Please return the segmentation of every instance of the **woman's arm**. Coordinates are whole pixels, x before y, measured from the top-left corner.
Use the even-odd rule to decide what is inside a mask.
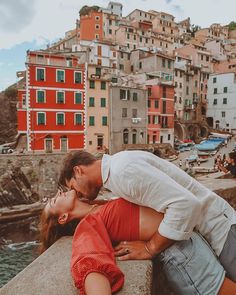
[[[85,291],[86,295],[111,295],[111,288],[110,283],[107,277],[104,275],[100,273],[93,272],[89,274],[88,274],[85,280]]]

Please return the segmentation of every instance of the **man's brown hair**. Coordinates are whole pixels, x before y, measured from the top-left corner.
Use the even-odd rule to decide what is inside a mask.
[[[58,181],[59,186],[66,186],[66,181],[69,181],[74,175],[73,167],[81,165],[87,166],[92,164],[96,161],[96,157],[90,153],[89,153],[85,151],[73,151],[69,153],[64,160],[63,164],[63,168],[61,170],[59,178],[59,183]]]

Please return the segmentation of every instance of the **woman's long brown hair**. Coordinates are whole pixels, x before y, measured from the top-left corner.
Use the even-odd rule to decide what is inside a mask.
[[[49,214],[46,214],[45,210],[44,209],[41,215],[39,227],[40,233],[40,246],[39,250],[41,254],[42,253],[47,250],[50,246],[63,236],[70,236],[74,234],[75,229],[79,222],[79,220],[73,220],[63,225],[58,223],[58,216]]]

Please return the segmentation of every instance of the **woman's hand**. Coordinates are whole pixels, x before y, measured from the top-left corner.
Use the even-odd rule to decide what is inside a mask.
[[[115,256],[118,256],[118,260],[122,261],[129,260],[145,260],[152,259],[152,257],[150,253],[148,253],[147,248],[146,242],[140,241],[124,241],[122,242],[121,242],[114,248],[115,252]]]

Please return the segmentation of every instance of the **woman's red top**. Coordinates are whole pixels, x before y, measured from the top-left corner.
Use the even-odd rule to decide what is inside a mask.
[[[81,221],[77,227],[73,239],[72,247],[71,270],[76,287],[80,290],[81,295],[85,294],[84,287],[84,282],[87,275],[92,272],[98,272],[104,274],[110,282],[112,288],[112,292],[116,292],[123,286],[124,280],[124,275],[115,263],[114,251],[111,243],[127,240],[139,240],[139,206],[122,199],[118,199],[107,202],[96,214],[90,214]]]

